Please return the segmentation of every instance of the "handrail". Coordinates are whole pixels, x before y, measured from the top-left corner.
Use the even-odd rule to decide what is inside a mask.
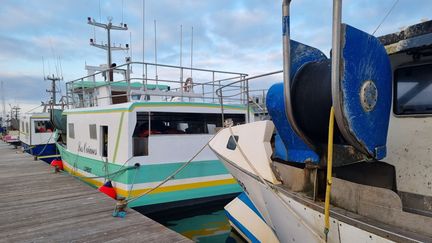
[[[142,96],[138,99],[148,101],[147,99],[143,99],[143,95],[150,95],[150,97],[165,96],[162,100],[171,101],[170,97],[186,98],[193,102],[198,101],[218,103],[217,96],[215,90],[222,87],[228,82],[234,80],[238,81],[237,84],[231,84],[230,99],[226,99],[234,103],[247,105],[249,99],[247,79],[248,74],[237,72],[222,71],[199,68],[193,68],[170,65],[139,62],[127,62],[127,63],[104,69],[91,70],[92,73],[65,83],[70,103],[74,107],[98,106],[102,104],[108,104],[115,101],[109,102],[98,103],[102,100],[122,96],[127,97],[127,103],[136,99],[131,94]],[[182,79],[184,70],[189,70],[196,71],[195,80],[186,86],[186,81]],[[163,77],[157,76],[150,78],[147,72],[149,67],[161,67]],[[137,90],[156,90],[166,91],[166,94],[154,92],[149,94],[134,92]],[[135,74],[132,72],[134,65],[139,67],[144,66],[143,75]],[[103,88],[107,89],[108,95],[97,91]],[[125,94],[113,94],[112,91],[125,91]],[[180,76],[176,76],[178,71],[180,71]]]
[[[216,90],[215,92],[218,96],[219,97],[225,97],[223,96],[222,95],[222,89],[237,83],[248,81],[254,79],[260,78],[262,77],[269,76],[281,73],[284,72],[281,70],[279,71],[275,71],[267,73],[254,76],[248,77],[242,80],[240,80],[224,85]],[[228,95],[227,97],[229,97]]]
[[[101,71],[93,73],[93,74],[81,77],[77,79],[70,81],[66,83],[72,83],[76,81],[102,74],[106,72],[117,70],[122,67],[129,66],[134,64],[139,65],[145,65],[162,67],[179,69],[196,71],[207,72],[216,72],[222,74],[227,74],[244,76],[248,76],[248,74],[244,73],[234,72],[224,71],[205,69],[199,68],[195,68],[179,66],[163,64],[158,64],[143,62],[127,62],[129,63],[122,64],[118,66],[114,67],[107,68]],[[214,80],[216,81],[214,82],[219,81],[219,80]]]

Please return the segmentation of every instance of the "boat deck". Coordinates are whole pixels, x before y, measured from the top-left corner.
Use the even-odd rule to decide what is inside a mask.
[[[107,241],[124,242],[190,242],[192,241],[137,212],[129,208],[126,218],[115,218],[111,216],[115,205],[115,201],[80,181],[65,173],[55,174],[49,165],[41,161],[34,161],[31,155],[23,153],[0,140],[0,242],[103,242]]]

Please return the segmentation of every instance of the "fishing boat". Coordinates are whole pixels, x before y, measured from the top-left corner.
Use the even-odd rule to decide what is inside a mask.
[[[241,192],[241,188],[211,150],[205,145],[226,123],[242,124],[256,118],[247,91],[247,83],[243,80],[248,74],[142,62],[133,62],[128,57],[123,65],[106,64],[93,68],[88,68],[88,75],[66,83],[68,108],[62,111],[54,110],[53,122],[59,131],[57,147],[61,155],[64,170],[96,187],[107,186],[114,189],[116,198],[122,198],[128,201],[128,206],[136,208],[145,213],[155,212],[188,205],[233,198]],[[225,93],[225,102],[221,111],[221,103],[214,90],[234,80],[239,82],[232,90]],[[114,29],[113,24],[98,24],[89,17],[89,24]],[[110,63],[111,61],[110,50],[105,45]],[[142,75],[135,75],[132,71],[142,70]],[[120,25],[116,29],[127,29],[127,25]],[[90,45],[96,45],[93,39]],[[183,169],[174,175],[178,169]]]
[[[39,159],[49,163],[53,160],[59,158],[60,156],[56,148],[54,136],[54,127],[50,120],[50,112],[35,112],[33,113],[26,113],[20,117],[20,134],[19,138],[23,151],[35,156],[35,159]]]
[[[377,38],[347,24],[341,24],[342,5],[340,0],[333,1],[333,32],[332,51],[330,59],[317,49],[290,40],[289,25],[289,0],[283,0],[284,83],[274,84],[267,93],[267,108],[272,120],[255,122],[223,129],[210,141],[209,145],[242,187],[264,221],[272,230],[280,242],[432,242],[432,172],[431,107],[432,25],[431,21],[408,27],[400,32]],[[257,224],[250,224],[246,230],[253,234],[258,228]]]
[[[268,225],[266,223],[262,215],[254,205],[245,192],[243,192],[232,201],[224,207],[225,212],[230,224],[234,230],[238,233],[245,239],[249,242],[279,242],[272,228]]]
[[[4,128],[3,133],[2,140],[7,143],[14,146],[16,149],[21,143],[19,139],[19,114],[20,108],[17,106],[11,106],[10,114],[5,121],[6,125]]]

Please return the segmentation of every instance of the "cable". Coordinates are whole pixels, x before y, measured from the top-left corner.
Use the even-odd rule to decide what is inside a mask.
[[[160,187],[170,180],[181,171],[195,159],[207,146],[211,140],[205,144],[194,156],[180,167],[165,179],[156,186],[140,195],[136,197],[126,200],[127,204],[128,203],[132,202],[146,195]]]
[[[392,11],[399,1],[400,0],[395,0],[394,4],[393,5],[387,13],[379,24],[373,32],[372,35],[374,35],[378,29],[379,29],[382,24],[386,19]]]

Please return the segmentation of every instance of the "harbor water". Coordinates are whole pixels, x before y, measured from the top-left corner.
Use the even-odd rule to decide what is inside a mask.
[[[225,204],[208,205],[201,204],[185,208],[178,209],[156,214],[147,214],[147,216],[169,228],[196,242],[217,242],[240,243],[246,242],[232,229],[230,224],[223,208]]]

